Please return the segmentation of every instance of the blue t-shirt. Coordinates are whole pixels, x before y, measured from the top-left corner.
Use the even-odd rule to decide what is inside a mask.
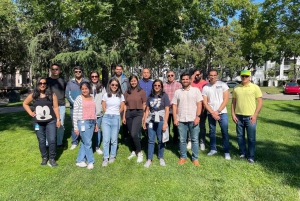
[[[149,79],[148,80],[148,81],[143,80],[145,79],[140,79],[139,82],[140,87],[146,92],[146,98],[148,98],[151,93],[153,81]]]
[[[149,107],[150,112],[152,113],[156,111],[163,110],[164,110],[166,106],[170,106],[170,102],[167,94],[165,93],[164,92],[162,97],[158,97],[156,94],[155,97],[153,97],[149,96],[146,103],[146,106]],[[152,120],[154,120],[154,114],[151,119]],[[164,120],[162,119],[164,118],[160,117],[160,121]]]

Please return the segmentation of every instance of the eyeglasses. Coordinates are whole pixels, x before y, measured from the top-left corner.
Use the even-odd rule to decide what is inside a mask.
[[[73,72],[77,73],[81,73],[83,71],[80,70],[76,71],[76,70]]]
[[[200,76],[202,74],[197,74],[194,76]]]
[[[120,85],[116,84],[111,84],[112,87],[118,87]]]
[[[244,75],[240,76],[243,78],[248,78],[250,76]]]
[[[47,85],[47,83],[45,82],[39,82],[38,85],[40,86],[44,85]]]
[[[98,78],[98,76],[91,76],[91,78]]]
[[[161,87],[161,85],[154,85],[154,87]]]
[[[57,68],[53,69],[53,68],[50,70],[54,71],[58,71],[60,69]]]
[[[167,75],[167,77],[174,77],[174,75],[172,73],[171,75]]]

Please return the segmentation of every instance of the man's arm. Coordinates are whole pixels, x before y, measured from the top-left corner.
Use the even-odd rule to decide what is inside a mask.
[[[179,124],[177,117],[177,104],[172,104],[173,114],[174,125],[178,126]]]
[[[232,119],[236,124],[238,121],[238,120],[235,114],[236,100],[236,98],[232,98],[231,111]]]
[[[262,97],[258,97],[260,98],[257,98],[257,104],[255,112],[250,118],[251,120],[251,124],[252,124],[256,123],[257,117],[262,107],[263,103]]]

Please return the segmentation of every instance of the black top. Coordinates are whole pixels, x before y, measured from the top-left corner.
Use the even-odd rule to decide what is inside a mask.
[[[60,78],[54,79],[50,77],[48,77],[46,81],[49,88],[51,89],[52,93],[55,93],[57,97],[58,101],[58,105],[61,106],[65,106],[65,95],[66,83],[63,78]]]
[[[49,122],[56,118],[53,108],[53,102],[49,101],[46,97],[44,98],[40,98],[37,100],[33,102],[33,105],[36,115],[34,118],[34,122]]]

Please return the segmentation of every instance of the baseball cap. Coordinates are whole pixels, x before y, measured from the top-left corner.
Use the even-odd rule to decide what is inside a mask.
[[[240,74],[241,76],[245,75],[246,76],[251,76],[251,72],[248,70],[242,70]]]

